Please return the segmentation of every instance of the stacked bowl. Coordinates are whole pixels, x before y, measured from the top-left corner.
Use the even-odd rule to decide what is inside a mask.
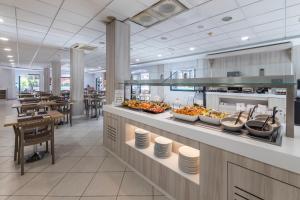
[[[142,129],[135,129],[135,146],[140,149],[144,149],[148,147],[149,147],[150,143],[150,132]]]
[[[200,157],[200,151],[196,149],[187,146],[183,146],[179,148],[179,159],[178,161],[179,169],[184,172],[190,174],[197,174],[199,173]]]
[[[159,158],[167,158],[171,156],[172,150],[172,145],[173,141],[167,138],[159,136],[160,137],[155,138],[154,153],[155,156]]]

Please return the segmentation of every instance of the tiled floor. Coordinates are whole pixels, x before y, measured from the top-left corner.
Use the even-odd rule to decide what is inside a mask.
[[[43,160],[25,165],[25,176],[20,176],[20,167],[13,162],[14,134],[12,128],[4,128],[3,125],[5,115],[16,114],[16,111],[10,108],[12,101],[0,101],[0,200],[102,200],[168,200],[141,178],[105,151],[102,145],[102,118],[89,120],[83,119],[74,121],[73,127],[63,126],[55,130],[55,137],[56,165],[51,165],[51,156],[47,155]],[[25,150],[28,155],[34,150],[31,146]],[[40,150],[45,146],[39,146]]]

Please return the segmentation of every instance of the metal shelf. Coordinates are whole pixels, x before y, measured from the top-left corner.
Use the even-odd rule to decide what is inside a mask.
[[[296,85],[296,79],[294,75],[286,75],[284,76],[266,76],[244,77],[226,77],[206,78],[202,78],[180,79],[168,79],[160,80],[162,79],[142,80],[129,80],[124,82],[125,85],[138,85],[161,86],[198,86],[217,87],[236,86],[236,87],[240,86],[249,87],[266,87],[287,88]]]

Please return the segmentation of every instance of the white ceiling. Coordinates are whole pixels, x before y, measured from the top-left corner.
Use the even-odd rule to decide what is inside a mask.
[[[129,21],[128,19],[160,0],[0,0],[0,16],[4,21],[0,26],[0,37],[9,37],[9,42],[0,41],[0,65],[9,65],[7,54],[13,55],[17,66],[30,66],[45,67],[53,60],[60,60],[64,63],[70,62],[68,48],[75,43],[85,43],[99,46],[96,51],[85,56],[86,66],[90,68],[105,68],[105,25],[103,21],[108,16],[112,16],[131,25],[131,60],[134,64],[137,58],[142,63],[165,58],[180,56],[193,53],[198,53],[273,40],[279,40],[288,37],[298,37],[300,33],[300,0],[179,0],[190,9],[189,10],[163,22],[146,29]],[[230,15],[233,19],[229,22],[224,22],[220,19]],[[249,36],[249,41],[241,41],[241,36]],[[7,53],[2,50],[6,47],[10,47],[12,51]],[[189,51],[190,47],[194,47],[195,51]],[[160,38],[167,37],[166,41]],[[163,55],[158,58],[158,54]]]

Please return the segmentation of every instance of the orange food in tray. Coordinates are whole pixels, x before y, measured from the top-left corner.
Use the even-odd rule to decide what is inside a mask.
[[[199,106],[185,106],[185,107],[177,109],[174,109],[174,112],[180,114],[189,115],[191,116],[202,115],[202,114],[207,112],[207,109],[203,107]]]
[[[123,106],[128,107],[134,109],[145,110],[143,111],[154,113],[161,113],[170,108],[169,104],[168,104],[161,102],[150,102],[134,100],[127,100],[123,102]]]

